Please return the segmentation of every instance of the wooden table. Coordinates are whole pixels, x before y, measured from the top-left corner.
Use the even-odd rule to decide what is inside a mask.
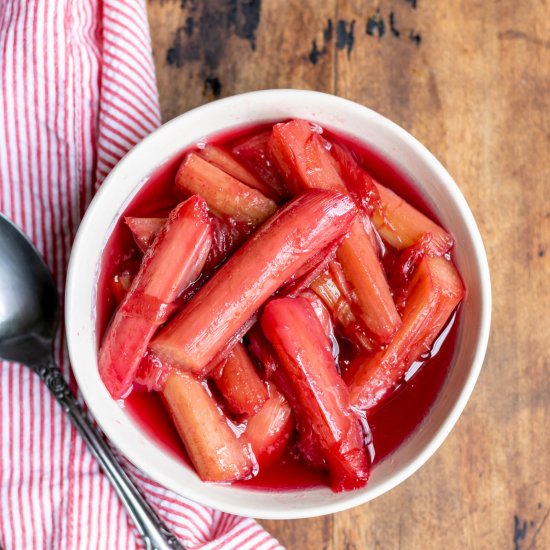
[[[491,264],[494,302],[492,333],[487,359],[473,396],[456,428],[436,455],[416,475],[386,495],[356,509],[317,519],[262,523],[290,549],[478,549],[550,549],[550,298],[550,4],[544,0],[518,2],[511,0],[376,0],[237,0],[231,1],[151,0],[148,5],[163,116],[165,120],[215,98],[256,89],[286,87],[314,89],[334,93],[374,108],[411,132],[441,160],[461,187],[480,226]]]

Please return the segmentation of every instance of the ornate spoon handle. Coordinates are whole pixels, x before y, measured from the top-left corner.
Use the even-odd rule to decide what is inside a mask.
[[[39,375],[70,417],[103,469],[129,513],[143,540],[147,550],[163,550],[184,549],[176,538],[161,521],[120,465],[113,453],[104,440],[99,430],[95,428],[75,397],[55,362],[50,358],[48,361],[34,367],[33,370]]]

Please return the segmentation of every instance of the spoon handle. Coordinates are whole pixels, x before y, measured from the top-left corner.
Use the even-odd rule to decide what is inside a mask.
[[[170,532],[140,493],[127,474],[122,468],[112,451],[105,441],[100,431],[92,423],[89,417],[83,410],[55,362],[51,359],[39,365],[33,369],[41,378],[67,413],[97,459],[125,506],[142,538],[147,550],[165,550],[184,549],[176,537]]]

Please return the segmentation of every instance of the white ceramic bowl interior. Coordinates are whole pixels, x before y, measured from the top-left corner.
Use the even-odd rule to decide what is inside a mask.
[[[79,228],[70,259],[66,300],[66,326],[70,356],[74,372],[84,399],[106,435],[131,461],[153,479],[178,493],[198,502],[227,512],[261,518],[286,519],[315,516],[340,511],[368,501],[395,487],[422,466],[444,441],[466,405],[481,369],[488,341],[491,306],[489,269],[481,237],[469,207],[453,179],[431,153],[406,131],[375,112],[355,103],[333,96],[316,92],[293,90],[269,90],[238,95],[199,107],[168,122],[140,143],[122,159],[109,175],[91,204]],[[425,420],[402,446],[374,469],[367,487],[357,491],[335,494],[326,487],[292,492],[265,492],[203,483],[192,470],[155,444],[108,393],[98,375],[95,326],[96,296],[101,254],[117,220],[152,172],[183,149],[210,135],[247,125],[290,118],[304,118],[363,142],[378,152],[413,181],[419,191],[457,241],[455,260],[469,291],[464,304],[454,363],[440,396]]]

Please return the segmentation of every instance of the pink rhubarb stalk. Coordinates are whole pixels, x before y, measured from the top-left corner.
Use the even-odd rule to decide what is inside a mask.
[[[403,378],[412,363],[422,354],[430,350],[435,340],[464,296],[465,290],[459,275],[451,262],[441,257],[424,257],[420,262],[409,284],[406,303],[403,314],[403,323],[388,346],[374,355],[369,356],[359,363],[350,382],[350,391],[352,404],[359,409],[364,410],[372,409],[386,399]]]
[[[369,463],[364,446],[362,430],[359,420],[351,410],[348,389],[337,371],[328,340],[312,306],[303,298],[282,298],[268,302],[261,319],[261,326],[267,338],[274,347],[290,388],[289,400],[295,411],[299,431],[311,431],[315,442],[328,466],[333,490],[338,491],[349,490],[364,486],[369,478]]]
[[[151,339],[160,325],[166,321],[167,315],[171,310],[170,305],[181,291],[189,285],[199,274],[207,257],[211,241],[211,232],[206,205],[202,198],[194,196],[179,205],[171,212],[167,222],[159,233],[143,258],[139,271],[133,280],[130,288],[116,312],[106,332],[99,353],[99,372],[108,390],[114,398],[120,398],[130,390],[135,373]]]

